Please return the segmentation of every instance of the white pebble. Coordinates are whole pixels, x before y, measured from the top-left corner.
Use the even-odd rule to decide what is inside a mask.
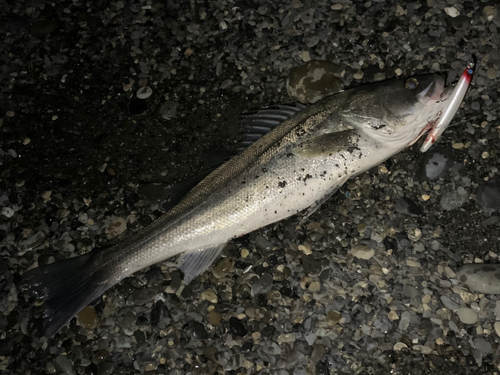
[[[153,90],[148,86],[147,86],[139,89],[136,94],[137,98],[142,99],[146,99],[152,95]]]
[[[447,7],[444,9],[446,13],[447,14],[451,17],[454,18],[461,14],[459,12],[456,8],[452,7]]]

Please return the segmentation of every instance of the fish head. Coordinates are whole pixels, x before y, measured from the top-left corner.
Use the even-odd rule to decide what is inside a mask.
[[[445,77],[437,73],[410,77],[405,79],[395,79],[363,86],[353,89],[344,102],[341,112],[341,116],[347,123],[366,135],[387,146],[398,149],[402,149],[412,144],[436,122],[439,117],[445,101],[451,90],[445,89]]]

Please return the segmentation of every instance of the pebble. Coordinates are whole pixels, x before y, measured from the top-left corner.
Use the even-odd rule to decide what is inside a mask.
[[[295,334],[291,333],[283,333],[278,336],[277,340],[276,340],[278,344],[287,343],[291,343],[295,342]]]
[[[88,306],[78,313],[77,318],[77,319],[79,323],[84,329],[88,330],[92,330],[96,328],[98,324],[99,320],[95,310],[93,306]]]
[[[443,11],[447,12],[445,13],[451,17],[456,17],[460,15],[459,11],[456,8],[452,7],[447,7],[443,9],[445,10]]]
[[[300,66],[292,68],[289,73],[286,84],[288,94],[292,99],[296,99],[303,103],[313,103],[327,96],[342,90],[343,86],[342,80],[335,75],[339,72],[339,67],[328,61],[308,61]]]
[[[494,327],[494,329],[497,335],[500,337],[500,322],[495,322]]]
[[[194,339],[206,339],[208,336],[205,327],[202,323],[198,322],[190,322],[186,328],[185,329],[186,334]]]
[[[3,207],[1,211],[0,211],[2,215],[3,215],[7,218],[11,218],[14,214],[15,212],[12,208],[8,207]]]
[[[64,355],[60,355],[55,358],[55,364],[63,374],[68,375],[73,375],[74,373],[73,364],[69,358]]]
[[[213,326],[217,326],[220,324],[221,318],[222,318],[220,313],[214,309],[210,311],[208,315],[209,323]]]
[[[492,352],[492,347],[491,343],[484,338],[480,337],[474,339],[474,345],[476,349],[486,355],[487,355]]]
[[[121,327],[123,331],[126,335],[131,336],[133,335],[135,330],[138,328],[136,323],[137,319],[136,315],[132,312],[128,311],[124,316],[121,323]]]
[[[464,188],[460,186],[457,190],[445,193],[442,197],[440,201],[440,205],[442,209],[447,210],[452,210],[460,207],[468,201],[469,196],[467,192]]]
[[[274,245],[271,242],[261,235],[257,235],[255,238],[255,242],[257,249],[261,250],[262,251],[267,251],[272,249]]]
[[[424,154],[421,165],[421,173],[423,178],[427,180],[433,181],[439,179],[445,179],[448,175],[450,169],[453,165],[454,162],[451,154],[449,151],[438,148],[434,149],[432,148]]]
[[[422,209],[415,202],[409,198],[405,197],[401,197],[403,198],[398,199],[395,204],[395,209],[397,212],[405,215],[416,216],[420,215],[422,213]]]
[[[488,78],[492,80],[497,78],[497,71],[494,67],[487,69],[486,73]]]
[[[332,326],[336,325],[340,320],[342,318],[342,314],[340,312],[333,310],[332,310],[328,312],[326,320],[329,325]]]
[[[308,345],[312,346],[315,342],[317,338],[317,336],[315,333],[311,332],[308,332],[304,334],[304,337]],[[500,329],[500,322],[499,324],[499,331]],[[500,332],[499,335],[500,337]]]
[[[401,332],[405,332],[408,328],[411,321],[411,313],[407,311],[406,311],[401,314],[400,322],[399,320],[398,328]]]
[[[319,281],[313,281],[309,286],[308,290],[313,293],[316,292],[317,292],[321,289],[321,285]]]
[[[255,296],[259,294],[266,294],[272,289],[273,283],[273,278],[272,274],[268,273],[264,273],[251,287],[251,296]]]
[[[218,279],[223,277],[229,273],[230,272],[231,272],[234,266],[234,262],[231,258],[225,257],[220,260],[218,264],[214,267],[213,271],[213,275]]]
[[[476,312],[475,313],[472,309],[465,307],[460,307],[456,312],[461,322],[465,324],[474,324],[478,321],[478,316]]]
[[[412,229],[408,230],[408,238],[412,241],[417,241],[421,238],[422,234],[421,230],[418,228],[410,228]]]
[[[500,294],[500,264],[466,264],[459,269],[457,273],[458,282],[474,292],[489,294]]]
[[[440,297],[440,299],[445,306],[449,309],[453,311],[457,311],[460,307],[461,306],[450,298],[451,297],[445,296],[444,295]]]
[[[351,249],[350,253],[355,257],[361,259],[367,260],[371,259],[374,255],[375,254],[375,250],[365,245],[361,245],[357,244],[359,245],[354,245]]]
[[[496,16],[497,12],[496,8],[493,6],[489,5],[484,7],[483,11],[488,21],[490,21]]]
[[[210,288],[205,290],[201,293],[201,298],[204,300],[206,300],[214,304],[215,304],[218,302],[218,298],[216,294],[213,290],[213,289]]]
[[[153,90],[148,86],[144,87],[142,87],[138,90],[136,94],[137,98],[141,99],[145,99],[149,98],[152,94]]]
[[[121,218],[122,217],[117,217],[106,227],[105,232],[108,239],[114,238],[115,237],[119,235],[125,231],[127,227],[125,219]]]
[[[487,213],[496,211],[500,211],[500,184],[496,182],[490,182],[480,185],[477,191],[476,199],[483,211]]]
[[[398,343],[395,343],[393,347],[394,351],[400,351],[404,349],[407,349],[408,347],[405,343],[401,342],[396,342]]]
[[[239,319],[235,317],[231,317],[229,320],[230,327],[231,329],[237,336],[244,337],[248,332],[244,325],[243,324]]]

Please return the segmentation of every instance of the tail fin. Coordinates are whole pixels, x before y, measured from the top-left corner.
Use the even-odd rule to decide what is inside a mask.
[[[64,260],[29,270],[22,277],[22,283],[38,298],[44,300],[43,309],[43,334],[47,337],[52,337],[80,311],[114,284],[105,281],[102,273],[95,269],[95,262],[91,261],[93,253]]]

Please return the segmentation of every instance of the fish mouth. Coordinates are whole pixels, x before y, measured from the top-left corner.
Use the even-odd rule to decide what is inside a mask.
[[[433,81],[420,93],[418,95],[420,101],[425,103],[428,105],[432,105],[438,102],[446,99],[450,95],[451,90],[445,89],[446,80],[444,76],[438,73],[435,77]]]

